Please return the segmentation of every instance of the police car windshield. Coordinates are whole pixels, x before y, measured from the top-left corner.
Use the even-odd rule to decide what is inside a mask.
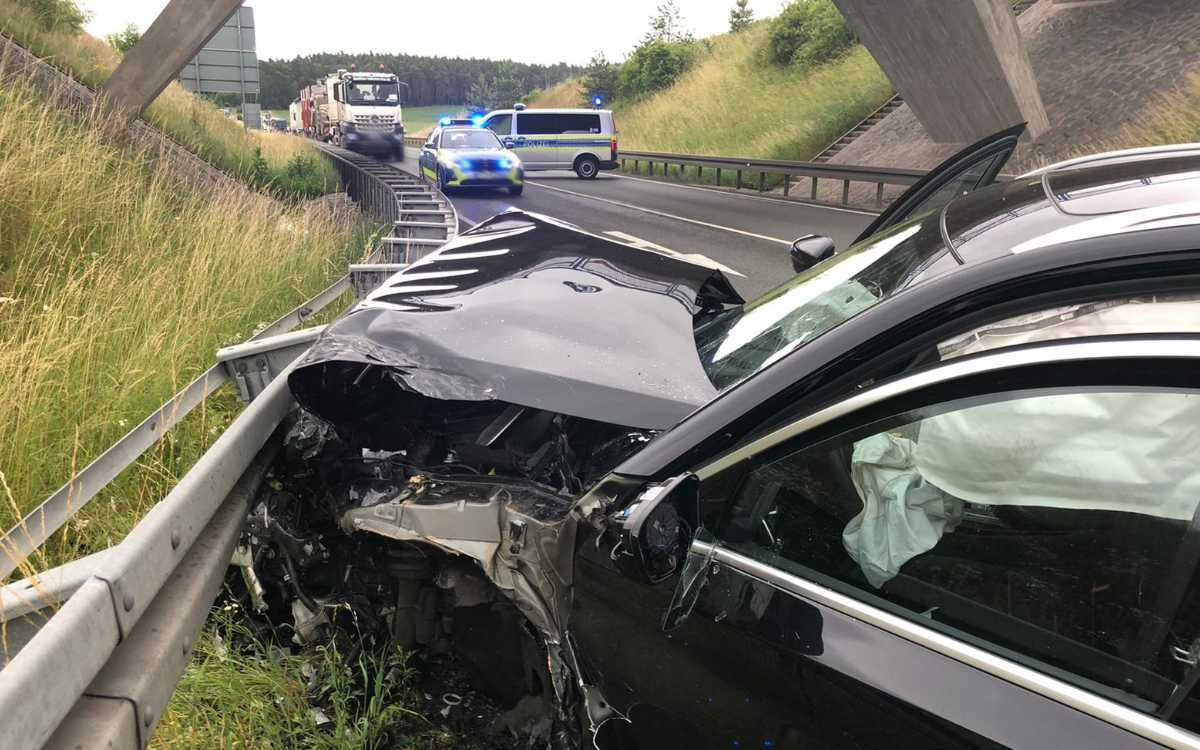
[[[496,136],[492,131],[483,129],[464,129],[460,130],[448,130],[444,131],[441,143],[442,149],[501,149],[502,145]]]
[[[381,106],[396,106],[399,102],[399,85],[393,82],[389,83],[382,82],[352,81],[345,86],[346,91],[347,103],[354,105]]]

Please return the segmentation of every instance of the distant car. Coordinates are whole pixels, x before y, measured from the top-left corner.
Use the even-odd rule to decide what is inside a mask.
[[[288,122],[285,120],[276,118],[271,120],[270,127],[273,131],[282,132],[287,132],[288,128]]]
[[[523,719],[563,747],[749,749],[1199,748],[1200,727],[1200,144],[1090,156],[992,185],[1022,133],[1013,128],[961,152],[911,187],[848,249],[811,236],[798,242],[792,258],[802,272],[755,301],[743,303],[719,269],[698,259],[636,248],[536,215],[513,210],[485,221],[386,281],[325,331],[288,377],[302,415],[285,442],[281,487],[253,503],[250,538],[272,611],[295,617],[294,633],[349,607],[356,635],[369,624],[392,642],[457,648],[516,703],[545,711]]]
[[[495,132],[507,146],[520,156],[528,171],[553,170],[573,170],[582,179],[594,179],[601,170],[612,170],[618,167],[618,138],[612,111],[599,109],[528,109],[519,103],[512,109],[491,111],[480,122],[481,126]]]
[[[474,126],[468,121],[451,121],[435,128],[423,146],[419,159],[420,174],[424,179],[435,181],[442,191],[463,187],[492,187],[505,188],[513,195],[522,195],[524,182],[524,169],[522,160],[505,146],[492,131]]]

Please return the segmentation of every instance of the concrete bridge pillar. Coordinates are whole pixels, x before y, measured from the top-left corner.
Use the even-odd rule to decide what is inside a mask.
[[[970,143],[998,130],[1025,121],[1033,138],[1050,127],[1035,78],[1008,0],[834,0],[850,25],[896,87],[932,139],[941,143]]]
[[[178,75],[183,68],[220,29],[223,24],[242,4],[244,0],[171,0],[104,85],[102,89],[107,105],[129,117],[137,117]]]

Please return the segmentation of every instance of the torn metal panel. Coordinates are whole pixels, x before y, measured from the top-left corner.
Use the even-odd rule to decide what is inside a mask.
[[[395,387],[435,399],[455,401],[496,401],[631,427],[657,429],[669,427],[717,394],[697,356],[692,327],[696,314],[741,300],[720,271],[686,260],[617,243],[533,214],[510,212],[487,221],[389,279],[336,323],[320,338],[288,382],[304,407],[340,425],[354,420],[381,380],[390,380]],[[670,363],[649,368],[648,362]]]

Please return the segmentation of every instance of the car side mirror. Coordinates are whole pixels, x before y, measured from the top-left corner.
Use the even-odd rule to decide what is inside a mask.
[[[622,573],[636,579],[657,583],[673,575],[681,565],[691,538],[692,524],[698,512],[699,480],[695,475],[687,474],[644,488],[632,503],[611,516],[610,521],[615,525],[619,540],[612,553],[612,558]]]
[[[798,273],[805,271],[820,262],[834,255],[836,248],[835,243],[829,237],[813,234],[809,234],[796,239],[792,244],[790,253],[793,269]]]

